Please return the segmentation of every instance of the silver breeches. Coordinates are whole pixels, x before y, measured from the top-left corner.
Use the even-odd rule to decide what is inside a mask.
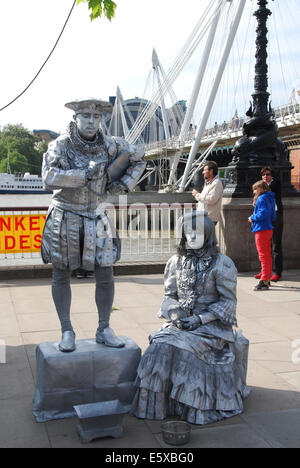
[[[121,252],[121,245],[120,240],[106,213],[102,212],[97,218],[89,218],[52,206],[49,211],[46,222],[43,234],[41,252],[44,263],[52,263],[54,268],[74,270],[78,268],[82,268],[89,271],[93,271],[96,265],[103,266],[111,266],[119,260]]]

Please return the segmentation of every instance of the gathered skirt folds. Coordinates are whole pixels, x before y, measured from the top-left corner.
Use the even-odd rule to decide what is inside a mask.
[[[217,350],[212,361],[203,360],[195,353],[168,343],[168,336],[165,341],[161,338],[152,342],[143,356],[138,369],[136,384],[137,389],[132,406],[131,413],[139,418],[157,420],[162,420],[168,417],[178,417],[193,424],[203,425],[243,413],[243,400],[249,395],[250,391],[246,384],[248,353],[249,342],[240,334],[236,334],[236,341],[232,343],[224,343],[224,353],[226,360],[222,359],[222,350]],[[215,358],[219,355],[220,364]],[[232,352],[232,359],[227,359]]]

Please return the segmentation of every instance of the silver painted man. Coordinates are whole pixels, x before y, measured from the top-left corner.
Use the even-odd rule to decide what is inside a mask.
[[[73,121],[69,124],[67,132],[49,144],[48,150],[44,155],[42,174],[45,188],[54,191],[45,226],[42,243],[42,256],[44,263],[53,263],[52,295],[62,328],[62,338],[58,348],[64,352],[75,351],[75,335],[70,319],[71,294],[70,281],[71,272],[78,268],[95,271],[96,285],[95,298],[99,316],[99,324],[96,334],[96,341],[112,347],[123,347],[124,343],[108,325],[114,297],[113,264],[120,259],[120,241],[109,220],[105,210],[105,200],[108,194],[117,195],[133,190],[145,168],[144,153],[137,148],[131,145],[121,138],[105,136],[99,127],[102,113],[111,111],[111,103],[97,99],[89,98],[69,102],[65,106],[74,111]],[[116,179],[112,176],[119,171],[111,167],[118,167],[118,160],[125,168]]]

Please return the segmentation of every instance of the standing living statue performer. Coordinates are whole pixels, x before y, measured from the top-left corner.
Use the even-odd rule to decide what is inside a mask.
[[[138,369],[137,388],[131,412],[137,417],[160,420],[170,416],[177,416],[193,424],[206,424],[239,414],[243,411],[243,399],[249,395],[246,379],[249,341],[233,328],[237,326],[236,317],[236,291],[237,271],[231,259],[218,251],[214,225],[205,212],[198,211],[184,216],[181,220],[182,235],[177,254],[168,261],[165,271],[165,296],[158,316],[168,320],[160,330],[150,335],[150,345],[143,356]]]
[[[42,245],[42,256],[44,263],[53,263],[52,295],[62,328],[62,339],[59,345],[60,351],[70,352],[75,350],[75,336],[70,319],[71,294],[70,281],[71,272],[80,267],[88,271],[95,271],[96,287],[95,298],[99,316],[99,326],[96,333],[96,341],[112,347],[123,347],[124,343],[109,326],[109,322],[114,296],[113,264],[120,259],[120,241],[111,224],[105,211],[105,201],[107,194],[116,195],[133,190],[145,168],[144,153],[121,138],[104,136],[99,126],[103,112],[111,112],[111,103],[100,100],[89,98],[68,103],[64,106],[74,111],[73,121],[69,124],[67,132],[49,144],[48,150],[44,156],[42,174],[45,187],[54,191],[43,234]]]

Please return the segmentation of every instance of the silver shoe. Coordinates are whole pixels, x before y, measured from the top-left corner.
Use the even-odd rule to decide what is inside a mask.
[[[125,346],[125,342],[115,335],[114,331],[109,327],[108,327],[101,331],[97,330],[96,335],[96,342],[100,344],[103,344],[110,347],[120,348]]]
[[[75,340],[75,333],[72,331],[64,331],[62,335],[62,339],[58,347],[60,351],[65,352],[72,352],[76,349]]]

